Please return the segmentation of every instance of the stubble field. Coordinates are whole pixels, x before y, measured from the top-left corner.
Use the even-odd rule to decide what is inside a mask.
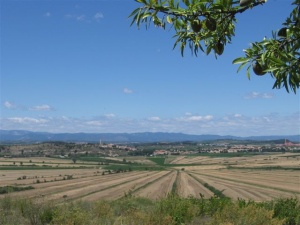
[[[284,155],[276,155],[245,157],[239,157],[225,158],[201,156],[189,157],[191,156],[181,156],[165,159],[168,161],[163,170],[145,171],[108,172],[94,163],[89,164],[85,163],[86,168],[77,167],[73,167],[74,163],[66,160],[56,159],[51,162],[48,159],[48,164],[55,163],[53,164],[64,165],[64,169],[54,168],[56,169],[33,169],[27,170],[25,166],[17,170],[0,170],[0,186],[15,186],[22,187],[31,186],[34,188],[29,190],[0,195],[0,199],[6,196],[16,196],[21,198],[42,199],[52,200],[59,203],[60,202],[81,200],[88,201],[94,201],[102,199],[112,200],[121,198],[128,195],[144,197],[152,199],[159,199],[165,197],[170,193],[176,193],[181,197],[209,198],[218,193],[235,200],[240,199],[259,201],[263,201],[281,197],[296,197],[300,200],[300,175],[299,171],[300,167],[299,155],[293,154],[288,154]],[[33,158],[25,160],[35,161],[37,164],[42,163],[47,164],[47,159],[41,158]],[[0,165],[11,164],[12,159],[0,159]],[[149,160],[144,158],[137,158],[138,162]],[[69,165],[70,169],[66,169]]]

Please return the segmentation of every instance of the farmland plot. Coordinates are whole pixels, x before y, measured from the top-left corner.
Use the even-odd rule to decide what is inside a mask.
[[[180,196],[184,197],[188,197],[193,196],[191,197],[199,198],[201,193],[204,197],[205,198],[209,198],[214,195],[213,194],[211,191],[206,188],[199,182],[185,172],[179,172],[178,180],[177,185],[177,192]]]
[[[52,200],[56,202],[71,201],[80,200],[93,201],[101,199],[117,199],[127,195],[131,195],[151,198],[156,199],[164,197],[169,193],[174,192],[183,197],[187,197],[192,196],[199,199],[201,193],[205,199],[213,196],[213,191],[212,187],[221,192],[226,196],[235,199],[242,198],[257,201],[262,201],[280,197],[298,197],[300,200],[300,174],[299,172],[300,164],[299,156],[291,154],[273,154],[271,155],[259,155],[248,157],[218,157],[198,156],[194,157],[188,156],[168,157],[167,165],[163,164],[158,166],[167,169],[162,171],[136,171],[115,173],[117,172],[106,171],[102,176],[104,170],[90,162],[86,164],[86,168],[77,168],[67,169],[51,168],[26,170],[26,167],[16,166],[16,170],[0,170],[0,187],[9,186],[7,185],[23,187],[31,186],[35,189],[1,195],[0,198],[7,196],[15,196],[36,199],[42,198]],[[44,159],[46,164],[56,163],[62,165],[68,161],[58,159],[32,158],[32,162],[42,163]],[[157,166],[153,160],[143,164],[149,166],[149,163],[153,164],[153,167]],[[272,170],[266,170],[271,166],[282,165]],[[136,160],[147,160],[141,157]],[[17,165],[22,159],[16,160]],[[130,158],[134,162],[134,157]],[[69,162],[69,166],[74,164]],[[27,162],[31,159],[26,159]]]
[[[275,189],[282,190],[290,192],[296,192],[294,193],[300,192],[300,175],[298,171],[263,171],[265,170],[256,171],[246,170],[248,171],[232,170],[222,170],[220,171],[210,171],[208,175],[219,178],[231,180],[237,182],[242,182],[260,186],[271,186]]]
[[[80,199],[85,200],[92,201],[102,199],[116,199],[121,197],[132,192],[136,189],[141,189],[148,184],[153,182],[161,178],[165,175],[169,173],[168,171],[163,171],[159,172],[153,172],[145,174],[140,174],[142,175],[137,178],[135,178],[128,181],[130,182],[124,181],[124,177],[120,180],[123,182],[110,188],[106,188],[103,190],[98,191],[82,198]]]
[[[207,170],[198,173],[196,172],[192,173],[193,175],[204,183],[206,183],[223,192],[223,194],[230,198],[237,199],[239,198],[257,201],[262,201],[280,197],[296,197],[300,198],[300,185],[299,180],[292,176],[289,178],[286,176],[277,177],[273,171],[273,176],[269,176],[268,179],[260,176],[256,174],[238,174],[241,172],[237,170],[235,174],[233,174],[232,171],[225,170],[220,172],[218,171],[211,171]],[[265,171],[261,171],[261,173],[263,176]],[[265,176],[268,176],[266,173]]]
[[[170,171],[172,172],[168,172],[165,176],[159,177],[158,176],[159,179],[153,181],[155,182],[150,182],[146,185],[135,192],[134,193],[135,196],[146,197],[152,199],[157,199],[165,197],[167,194],[171,192],[174,181],[175,183],[176,177],[176,171]]]
[[[2,186],[15,184],[13,185],[30,185],[35,183],[39,180],[41,182],[49,182],[62,180],[67,176],[72,176],[72,178],[89,177],[101,172],[101,170],[91,169],[77,169],[73,168],[74,169],[59,169],[51,170],[53,169],[29,170],[24,169],[20,170],[0,170],[0,185]]]
[[[96,176],[92,174],[90,176],[80,177],[75,179],[56,181],[54,182],[38,183],[30,185],[36,189],[22,192],[12,193],[9,195],[30,198],[38,197],[42,196],[48,199],[57,200],[61,200],[64,196],[70,199],[77,199],[88,194],[96,192],[100,190],[109,188],[113,186],[119,185],[125,182],[132,181],[136,179],[145,177],[148,174],[157,173],[155,172],[145,172],[120,173],[102,176]]]

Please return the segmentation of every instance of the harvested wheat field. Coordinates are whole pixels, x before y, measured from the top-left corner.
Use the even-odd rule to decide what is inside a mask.
[[[82,200],[89,201],[104,199],[108,200],[121,198],[130,195],[157,199],[166,197],[170,193],[176,193],[181,197],[209,198],[215,195],[220,196],[220,192],[224,196],[234,199],[243,199],[261,201],[282,197],[295,197],[300,198],[300,173],[299,156],[294,154],[275,154],[273,155],[261,155],[249,157],[231,157],[222,158],[203,156],[188,157],[184,156],[173,157],[168,159],[169,164],[157,171],[136,170],[124,172],[109,171],[101,168],[93,162],[76,163],[76,167],[67,167],[74,165],[70,160],[62,159],[56,159],[38,158],[26,159],[27,163],[56,164],[63,165],[64,168],[54,167],[44,168],[40,165],[35,168],[29,169],[25,166],[16,165],[8,170],[0,169],[0,187],[8,186],[27,187],[31,185],[32,189],[0,195],[0,199],[6,196],[17,196],[23,198],[39,199],[41,198],[58,202]],[[18,164],[25,161],[24,159],[0,159],[2,164],[14,162]],[[144,165],[156,167],[155,163],[149,164],[149,162]],[[134,157],[129,158],[134,162]],[[142,158],[138,158],[140,163]]]
[[[300,198],[300,177],[299,172],[295,171],[273,171],[257,170],[253,171],[249,170],[230,170],[225,169],[221,170],[195,170],[190,174],[196,178],[203,183],[206,183],[223,192],[224,195],[231,198],[236,199],[240,198],[249,200],[260,201],[269,200],[273,198],[284,197],[296,197]]]
[[[209,198],[213,196],[214,194],[210,190],[206,188],[199,182],[196,179],[189,175],[185,172],[179,172],[178,180],[177,185],[177,192],[180,196],[185,197],[194,197],[199,198],[200,196],[200,194],[204,196],[204,198]]]

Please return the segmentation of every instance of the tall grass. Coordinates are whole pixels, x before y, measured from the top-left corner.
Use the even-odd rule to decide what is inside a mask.
[[[20,199],[15,199],[7,197],[0,200],[0,225],[11,225],[15,224],[26,225],[74,225],[92,225],[96,224],[105,225],[177,225],[183,224],[190,225],[202,224],[213,225],[223,224],[245,225],[296,225],[300,224],[300,209],[299,202],[296,198],[284,199],[277,199],[272,201],[259,203],[243,200],[233,201],[227,198],[222,198],[213,197],[209,199],[182,198],[175,194],[170,194],[165,198],[154,201],[144,198],[139,198],[130,196],[112,201],[107,201],[87,202],[79,201],[57,205],[52,202],[39,200],[35,201]]]

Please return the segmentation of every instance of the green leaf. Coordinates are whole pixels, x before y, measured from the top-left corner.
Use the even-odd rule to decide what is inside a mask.
[[[129,19],[131,17],[135,14],[141,9],[139,8],[138,8],[133,11],[132,12],[128,17]]]
[[[248,62],[243,62],[239,67],[237,71],[237,74],[247,63]]]
[[[252,66],[248,66],[247,71],[247,76],[250,81],[250,67]]]
[[[277,64],[284,65],[286,64],[281,60],[277,58],[273,57],[269,57],[269,59],[273,62]]]
[[[146,18],[147,17],[148,17],[152,15],[149,11],[148,13],[144,13],[142,17],[141,18],[142,20]]]
[[[237,64],[247,62],[250,60],[249,58],[242,57],[234,59],[232,63],[235,64]]]
[[[187,6],[191,5],[190,4],[189,0],[183,0],[184,4]]]
[[[167,22],[171,24],[172,24],[172,20],[170,16],[168,14],[167,18]]]
[[[187,43],[183,42],[181,44],[181,50],[180,48],[182,57],[184,56],[184,52],[185,44]]]
[[[209,45],[206,50],[206,55],[209,55],[212,49],[212,47],[213,46]]]
[[[279,69],[278,67],[274,67],[272,68],[270,68],[263,71],[265,72],[272,72]]]
[[[137,2],[147,4],[146,0],[134,0]]]

